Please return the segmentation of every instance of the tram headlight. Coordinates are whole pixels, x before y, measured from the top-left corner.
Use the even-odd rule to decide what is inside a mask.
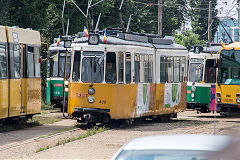
[[[88,99],[89,104],[90,103],[94,103],[95,102],[95,98],[93,96],[89,96]]]
[[[236,103],[240,103],[240,98],[236,98]]]
[[[236,93],[236,103],[240,103],[240,93]]]
[[[191,89],[192,92],[195,92],[196,91],[196,87],[194,86],[192,86]]]
[[[194,98],[195,96],[195,94],[193,93],[191,93],[191,98]]]
[[[91,95],[95,94],[95,89],[93,88],[89,88],[88,91],[89,94]]]
[[[221,94],[222,93],[218,92],[216,94],[216,99],[217,103],[220,103],[221,101]]]
[[[65,87],[66,86],[70,83],[67,81],[63,82],[65,83]]]

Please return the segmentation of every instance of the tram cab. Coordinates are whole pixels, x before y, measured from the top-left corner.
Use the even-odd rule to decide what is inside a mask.
[[[209,44],[209,46],[201,47],[203,46],[195,46],[189,53],[189,65],[188,69],[187,98],[187,108],[190,109],[196,109],[196,110],[204,113],[212,111],[216,111],[215,102],[216,79],[217,75],[217,64],[219,58],[219,54],[218,54],[221,48],[221,44]]]
[[[62,110],[63,100],[63,90],[64,84],[63,86],[65,72],[66,54],[67,51],[68,53],[67,64],[66,73],[67,79],[69,78],[70,68],[71,53],[71,49],[67,48],[69,49],[64,48],[64,44],[61,40],[59,44],[57,44],[57,40],[55,38],[55,43],[51,45],[50,45],[49,49],[48,64],[48,73],[46,82],[47,86],[47,90],[46,99],[48,104],[54,104],[56,108],[57,107],[61,108]],[[68,96],[66,92],[66,101]]]
[[[175,44],[172,40],[153,37],[146,35],[122,33],[119,31],[113,31],[109,30],[108,33],[107,43],[104,43],[104,36],[99,34],[90,34],[89,38],[83,37],[78,38],[72,43],[71,66],[70,80],[68,90],[68,112],[70,116],[79,118],[79,122],[88,123],[97,123],[95,122],[108,123],[111,119],[118,120],[122,119],[131,120],[141,117],[145,117],[160,118],[160,117],[169,118],[177,115],[177,113],[186,109],[186,82],[183,81],[186,74],[186,61],[188,54],[186,47]]]

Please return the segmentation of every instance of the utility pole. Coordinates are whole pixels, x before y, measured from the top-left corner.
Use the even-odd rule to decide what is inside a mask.
[[[208,21],[208,42],[211,42],[211,35],[212,37],[211,33],[212,34],[211,28],[212,16],[212,10],[211,12],[212,8],[212,1],[209,1],[209,8]]]
[[[158,33],[160,37],[163,37],[162,32],[162,7],[163,3],[162,5],[162,0],[158,0]]]

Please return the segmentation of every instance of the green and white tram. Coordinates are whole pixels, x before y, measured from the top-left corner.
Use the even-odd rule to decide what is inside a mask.
[[[221,44],[209,44],[209,47],[195,46],[194,49],[189,52],[189,64],[188,73],[187,94],[187,108],[190,109],[196,109],[196,110],[204,113],[212,111],[216,110],[215,109],[215,95],[217,67],[217,61],[219,58],[218,52],[219,52],[221,48]]]
[[[60,42],[58,46],[57,43],[52,44],[49,48],[48,67],[48,75],[46,83],[47,85],[47,92],[46,97],[48,105],[49,104],[53,104],[58,108],[62,108],[63,100],[63,87],[66,58],[66,48],[64,48],[63,43],[64,42]],[[69,77],[70,67],[70,49],[68,49],[67,69],[66,70],[66,77]],[[68,96],[66,92],[66,99],[67,97]]]

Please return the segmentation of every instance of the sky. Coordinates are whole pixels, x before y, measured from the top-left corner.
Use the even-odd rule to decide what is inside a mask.
[[[238,18],[237,9],[238,5],[237,4],[237,0],[219,0],[217,1],[218,5],[215,7],[217,8],[219,13],[218,16],[219,18],[223,18],[227,16],[227,17],[232,18],[238,19],[236,18]]]

